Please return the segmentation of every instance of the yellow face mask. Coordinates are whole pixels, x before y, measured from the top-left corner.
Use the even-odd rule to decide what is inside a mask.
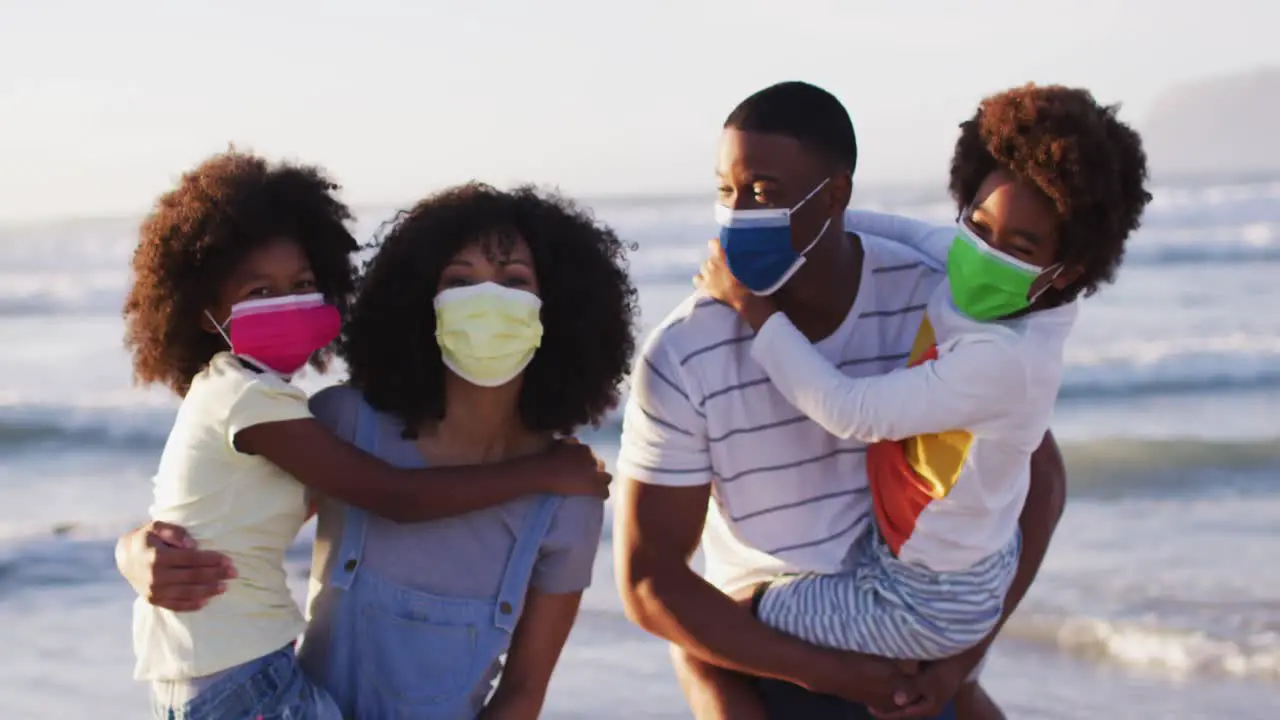
[[[540,316],[541,300],[534,294],[489,282],[475,285],[448,289],[437,294],[434,303],[436,318],[436,335],[444,364],[458,376],[478,386],[495,387],[509,382],[521,373],[529,363],[540,344],[543,332]]]

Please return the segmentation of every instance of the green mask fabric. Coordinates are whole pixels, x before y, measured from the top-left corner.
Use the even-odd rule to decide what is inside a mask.
[[[960,312],[977,321],[988,321],[998,319],[1026,309],[1039,295],[1031,296],[1032,285],[1046,270],[1014,258],[993,248],[973,232],[964,222],[959,222],[957,233],[947,256],[947,274],[955,306]]]

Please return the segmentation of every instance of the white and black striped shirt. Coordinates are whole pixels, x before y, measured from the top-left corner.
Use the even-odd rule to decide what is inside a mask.
[[[750,354],[751,330],[731,309],[696,294],[677,307],[650,336],[635,369],[625,413],[619,474],[645,483],[672,486],[714,485],[702,542],[708,580],[726,591],[785,571],[835,572],[841,570],[852,543],[868,526],[872,505],[866,477],[863,442],[837,438],[799,412],[775,389]],[[844,323],[814,347],[849,376],[860,377],[882,374],[905,364],[927,303],[944,274],[909,247],[878,238],[862,236],[865,253],[860,291]]]

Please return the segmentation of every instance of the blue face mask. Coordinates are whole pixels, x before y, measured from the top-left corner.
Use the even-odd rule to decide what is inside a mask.
[[[805,255],[825,233],[831,222],[830,217],[805,249],[797,253],[791,243],[791,216],[829,182],[829,178],[821,183],[791,209],[770,209],[736,210],[717,204],[715,212],[717,222],[720,227],[719,238],[729,269],[737,280],[757,295],[771,295],[784,285],[805,262]]]

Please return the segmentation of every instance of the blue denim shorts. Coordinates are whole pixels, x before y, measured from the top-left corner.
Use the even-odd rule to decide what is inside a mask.
[[[156,720],[341,720],[341,714],[335,703],[323,689],[313,683],[303,672],[294,655],[294,647],[290,646],[230,669],[210,678],[208,684],[185,682],[153,682],[152,717]]]

